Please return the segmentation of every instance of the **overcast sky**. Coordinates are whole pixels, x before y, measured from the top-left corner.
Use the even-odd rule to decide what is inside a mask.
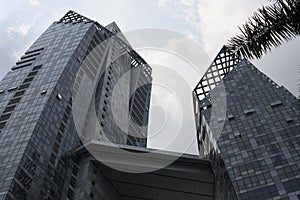
[[[250,15],[259,7],[263,4],[267,5],[270,1],[256,0],[164,0],[108,0],[87,0],[83,1],[71,0],[54,0],[50,1],[36,0],[15,0],[7,1],[1,0],[0,15],[0,77],[2,78],[4,75],[25,51],[52,22],[60,19],[67,11],[71,9],[96,21],[103,25],[109,24],[110,22],[115,21],[123,32],[149,27],[153,27],[175,31],[185,35],[195,41],[207,53],[208,57],[212,59],[229,38],[238,33],[238,26],[245,22]],[[297,85],[299,82],[300,58],[299,54],[300,40],[297,38],[266,55],[260,60],[251,61],[263,72],[269,76],[280,85],[283,85],[295,95],[299,96],[299,90]],[[197,153],[194,128],[191,124],[182,124],[187,127],[178,133],[181,136],[177,138],[177,143],[170,139],[171,135],[152,136],[148,143],[149,147],[166,149],[176,151],[183,151],[185,148],[180,147],[181,141],[185,138],[191,138],[191,145],[186,152],[193,153]],[[180,106],[184,106],[181,109],[189,109],[189,120],[193,123],[192,114],[191,99],[185,99],[186,105],[174,104],[179,107],[167,107],[172,102],[176,102],[174,98],[168,101],[169,94],[161,88],[156,88],[153,92],[153,99],[152,104],[160,104],[165,106],[157,107],[151,111],[157,115],[162,117],[155,119],[168,118],[176,110],[180,113]],[[154,80],[156,80],[160,71],[167,77],[171,78],[167,71],[162,72],[164,68],[157,66],[153,66]],[[190,88],[185,90],[181,88],[180,95],[191,95],[192,86],[195,81],[194,79],[189,82]],[[155,120],[152,117],[152,123],[162,123],[162,120]],[[177,66],[179,73],[184,64]],[[179,119],[175,119],[169,124],[174,124]],[[166,98],[160,97],[164,93]],[[167,132],[172,135],[172,131]],[[164,56],[163,52],[160,56]],[[173,144],[169,144],[171,140]]]

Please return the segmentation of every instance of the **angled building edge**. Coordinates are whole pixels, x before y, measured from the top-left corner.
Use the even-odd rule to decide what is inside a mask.
[[[49,200],[66,199],[134,199],[138,198],[151,199],[216,199],[215,176],[211,168],[210,160],[186,155],[182,156],[175,154],[152,150],[146,148],[147,130],[152,79],[151,74],[153,69],[131,47],[115,23],[103,27],[99,23],[85,17],[73,11],[69,11],[61,20],[55,22],[40,36],[11,69],[0,82],[0,191],[0,199],[18,200],[23,199],[36,200],[45,199]],[[121,165],[127,169],[136,168],[151,168],[154,161],[169,160],[181,157],[175,162],[161,169],[147,173],[127,173],[109,168],[94,158],[85,148],[89,147],[105,155],[105,161],[113,165]],[[123,156],[115,150],[120,149],[130,152],[135,152],[135,156],[131,156],[124,160],[115,159]],[[136,159],[145,157],[146,153],[151,163],[140,165]],[[120,78],[124,81],[119,89],[115,89]],[[113,101],[117,102],[113,112],[111,105]],[[149,154],[149,150],[157,152]]]
[[[300,144],[300,104],[296,97],[283,87],[278,85],[267,76],[258,70],[255,66],[245,59],[238,59],[237,65],[232,66],[230,71],[224,72],[224,64],[218,69],[218,61],[222,56],[218,55],[208,71],[198,84],[193,93],[195,114],[195,119],[197,130],[197,136],[200,154],[210,157],[214,166],[214,171],[224,171],[227,178],[231,181],[239,199],[300,199],[300,156],[299,152]],[[208,73],[214,73],[215,71],[216,76],[210,75],[210,79],[216,79],[217,84],[211,85],[202,83]],[[221,174],[217,179],[224,180]],[[221,51],[224,55],[224,46]],[[227,61],[233,59],[227,58]],[[226,55],[230,55],[229,51]]]

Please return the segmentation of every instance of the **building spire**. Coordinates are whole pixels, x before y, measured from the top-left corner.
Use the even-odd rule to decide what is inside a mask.
[[[240,60],[241,58],[234,52],[230,50],[227,46],[223,46],[222,48],[215,58],[206,72],[197,85],[194,90],[194,92],[200,101],[205,98],[214,87],[222,80],[224,76],[234,68],[235,68],[237,64]]]
[[[71,22],[86,22],[93,21],[89,19],[71,10],[69,10],[60,20],[60,22],[70,23]]]

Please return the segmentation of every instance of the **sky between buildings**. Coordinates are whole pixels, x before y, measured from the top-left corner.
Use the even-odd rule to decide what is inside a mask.
[[[122,0],[87,0],[83,1],[73,0],[54,0],[50,1],[42,0],[15,0],[7,1],[1,0],[0,15],[0,79],[6,74],[24,52],[53,21],[57,21],[70,9],[98,22],[105,26],[114,20],[123,32],[152,27],[175,31],[186,36],[197,43],[206,53],[203,63],[209,63],[230,37],[239,33],[238,26],[242,25],[257,8],[270,3],[266,0],[190,0]],[[166,88],[154,87],[152,97],[150,116],[151,126],[149,133],[148,147],[197,154],[191,97],[191,93],[198,77],[189,80],[189,73],[183,75],[186,80],[188,86],[179,88],[181,84],[175,81],[176,74],[171,75],[169,71],[157,64],[153,64],[153,74],[154,80],[161,79],[171,79],[167,84],[173,84],[174,88],[178,88],[178,96],[187,96],[182,101],[175,98]],[[299,51],[300,40],[297,38],[265,55],[262,59],[252,61],[259,69],[270,77],[277,83],[284,86],[295,95],[299,97],[300,61]],[[155,58],[169,57],[163,53],[154,52],[140,52],[149,64],[155,63]],[[173,67],[179,73],[183,70],[184,64]],[[200,73],[204,72],[206,67],[201,65]],[[182,110],[188,110],[188,113],[182,114]],[[181,124],[183,115],[186,120]],[[183,127],[178,132],[178,126]],[[191,76],[196,75],[191,72]],[[201,79],[201,73],[198,78]]]

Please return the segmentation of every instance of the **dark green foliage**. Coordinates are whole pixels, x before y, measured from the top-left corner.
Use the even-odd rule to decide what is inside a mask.
[[[300,35],[300,0],[274,0],[275,2],[271,5],[265,6],[259,9],[253,15],[240,29],[241,30],[241,34],[234,37],[229,40],[228,46],[231,50],[235,51],[238,55],[250,59],[256,58],[260,58],[263,54],[271,50],[272,47],[277,47],[283,43],[292,39]]]

